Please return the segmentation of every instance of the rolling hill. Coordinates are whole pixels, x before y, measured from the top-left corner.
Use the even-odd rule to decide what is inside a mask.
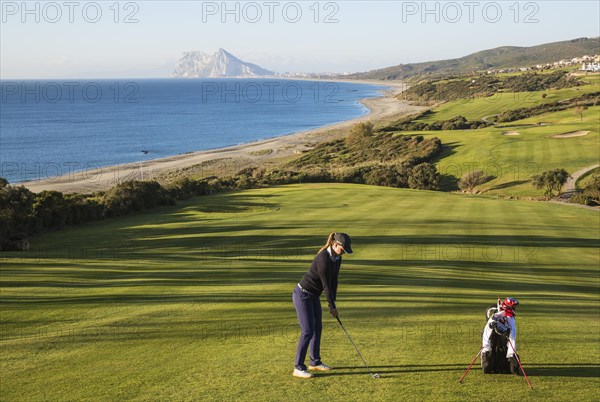
[[[423,74],[445,74],[450,73],[455,74],[471,72],[475,70],[483,70],[491,68],[509,68],[549,63],[565,59],[569,59],[586,55],[594,55],[600,53],[600,37],[595,38],[582,38],[545,44],[529,47],[505,46],[478,52],[460,58],[418,63],[405,64],[349,75],[345,78],[363,79],[400,80]]]

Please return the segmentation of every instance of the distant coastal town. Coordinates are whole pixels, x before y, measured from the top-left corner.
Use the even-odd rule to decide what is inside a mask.
[[[509,73],[541,70],[545,70],[569,67],[581,65],[579,71],[592,72],[600,72],[600,55],[591,56],[587,55],[570,59],[561,60],[551,63],[539,64],[532,66],[515,68],[495,69],[488,69],[486,73],[490,74]]]

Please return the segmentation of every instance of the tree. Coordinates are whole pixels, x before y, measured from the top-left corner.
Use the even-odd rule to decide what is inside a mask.
[[[35,230],[40,232],[46,229],[59,228],[65,225],[68,219],[69,211],[69,206],[61,192],[45,190],[36,195],[34,203],[32,207],[32,213],[33,223]]]
[[[105,193],[101,201],[105,208],[105,213],[107,217],[124,215],[162,205],[166,205],[173,204],[173,200],[168,195],[164,188],[157,181],[126,181],[115,186]]]
[[[482,171],[473,171],[467,173],[463,175],[459,181],[458,185],[460,189],[465,190],[473,194],[475,187],[484,183],[490,179],[489,177],[485,175]]]
[[[532,177],[532,184],[538,189],[544,188],[544,195],[550,198],[554,198],[554,191],[557,192],[556,196],[560,195],[560,191],[570,176],[566,170],[562,169],[552,169],[554,170],[543,171],[540,175],[536,175]]]
[[[18,239],[24,239],[30,233],[31,225],[31,213],[33,204],[35,197],[34,193],[22,186],[14,186],[8,185],[0,189],[0,250],[13,240]]]

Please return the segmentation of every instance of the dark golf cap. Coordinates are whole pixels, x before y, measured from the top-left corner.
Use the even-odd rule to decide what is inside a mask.
[[[349,235],[345,233],[337,232],[336,232],[334,236],[334,240],[340,243],[347,254],[352,254],[353,252],[351,246],[351,239]]]

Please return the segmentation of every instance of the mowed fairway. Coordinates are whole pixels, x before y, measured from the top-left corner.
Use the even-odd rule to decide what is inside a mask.
[[[431,137],[438,137],[447,148],[436,164],[439,171],[449,180],[455,180],[472,171],[482,171],[493,179],[477,187],[489,194],[517,196],[541,196],[544,191],[535,189],[531,183],[531,177],[547,170],[564,168],[571,174],[579,170],[598,163],[600,159],[600,106],[587,108],[581,118],[571,110],[551,113],[483,129],[467,131],[452,131],[416,132],[410,133]],[[555,138],[551,136],[574,132],[583,132],[588,134],[570,138]]]
[[[600,385],[599,313],[600,215],[595,211],[539,202],[496,200],[461,195],[342,184],[290,185],[203,197],[128,218],[109,220],[33,238],[31,252],[2,254],[1,273],[1,401],[26,400],[334,400],[338,401],[457,400],[505,399],[516,400],[593,401]],[[324,314],[323,359],[337,369],[308,381],[291,377],[299,328],[291,300],[291,292],[331,230],[345,231],[352,235],[355,254],[344,258],[338,294],[340,316],[365,358],[381,378],[374,381],[367,373],[344,333],[329,315]],[[534,389],[529,391],[524,378],[505,375],[482,375],[477,364],[462,385],[457,380],[478,351],[486,307],[495,303],[496,295],[518,297],[518,348]]]

